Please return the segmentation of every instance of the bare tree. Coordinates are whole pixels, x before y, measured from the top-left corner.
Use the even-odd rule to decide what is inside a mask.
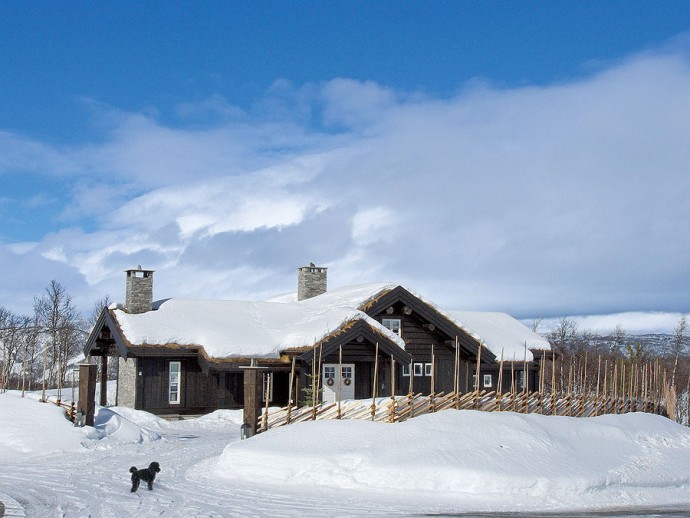
[[[34,299],[34,307],[37,324],[41,329],[45,347],[43,356],[44,370],[42,389],[42,397],[45,401],[45,393],[46,383],[58,388],[58,399],[61,399],[61,392],[65,374],[65,367],[69,359],[78,353],[83,339],[82,332],[79,327],[79,315],[65,287],[54,279],[49,284],[44,295]]]
[[[685,343],[684,343],[687,330],[687,317],[683,314],[680,318],[676,326],[673,331],[673,335],[670,341],[670,354],[674,359],[674,363],[671,378],[671,383],[672,387],[676,387],[676,377],[678,369],[679,358],[684,353],[685,347]]]

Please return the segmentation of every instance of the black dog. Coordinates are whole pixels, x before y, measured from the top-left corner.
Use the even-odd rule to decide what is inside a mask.
[[[147,469],[138,469],[133,466],[130,469],[132,484],[131,492],[136,492],[139,486],[141,480],[147,481],[149,491],[153,489],[153,483],[155,479],[156,473],[160,472],[160,467],[158,462],[152,462]]]

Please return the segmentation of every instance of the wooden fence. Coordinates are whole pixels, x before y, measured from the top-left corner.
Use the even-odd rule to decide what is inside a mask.
[[[353,400],[331,403],[323,403],[313,406],[272,408],[264,409],[257,423],[257,431],[262,432],[285,425],[314,420],[337,419],[359,419],[393,423],[403,421],[417,416],[449,409],[464,410],[475,410],[491,412],[502,411],[560,416],[589,417],[606,414],[620,414],[630,412],[643,412],[667,415],[667,409],[663,398],[635,397],[597,397],[593,394],[546,394],[542,392],[524,392],[499,394],[495,392],[475,391],[466,394],[456,393],[424,395],[420,394],[365,400]]]

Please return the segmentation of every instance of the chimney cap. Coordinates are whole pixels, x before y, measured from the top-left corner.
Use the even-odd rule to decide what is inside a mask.
[[[155,270],[149,269],[145,269],[140,266],[142,265],[137,265],[137,267],[135,268],[129,268],[123,271],[126,272],[138,271],[145,272],[155,272]]]

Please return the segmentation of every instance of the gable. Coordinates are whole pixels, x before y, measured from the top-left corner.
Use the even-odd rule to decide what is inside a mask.
[[[356,341],[366,342],[370,344],[378,344],[380,352],[388,356],[393,356],[396,360],[402,364],[409,364],[412,359],[411,355],[402,348],[379,328],[373,327],[368,321],[362,320],[358,320],[346,324],[340,329],[326,337],[312,348],[301,354],[298,359],[310,364],[313,360],[314,350],[320,347],[320,353],[324,357],[338,350],[341,345],[346,347],[348,343]]]
[[[400,285],[391,289],[381,291],[378,295],[359,308],[373,318],[380,319],[400,311],[405,315],[417,317],[423,325],[433,326],[433,330],[446,338],[446,345],[454,344],[456,336],[461,349],[465,354],[476,358],[481,341],[464,330],[452,319],[431,303],[412,293]],[[482,362],[492,362],[496,360],[495,355],[489,350],[484,350],[482,354]]]

